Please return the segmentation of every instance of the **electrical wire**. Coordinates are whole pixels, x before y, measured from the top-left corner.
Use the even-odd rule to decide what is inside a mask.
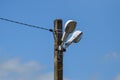
[[[52,32],[54,31],[52,29],[48,29],[43,27],[33,25],[24,23],[22,22],[15,21],[4,18],[0,18],[0,20],[2,20],[14,23],[24,25],[30,27],[36,28],[49,31]]]

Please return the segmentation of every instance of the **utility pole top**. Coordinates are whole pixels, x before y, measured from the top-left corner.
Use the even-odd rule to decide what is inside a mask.
[[[60,19],[56,19],[54,22],[54,80],[63,80],[63,51],[58,50],[59,45],[61,45],[62,41],[61,42],[62,34],[62,20]]]

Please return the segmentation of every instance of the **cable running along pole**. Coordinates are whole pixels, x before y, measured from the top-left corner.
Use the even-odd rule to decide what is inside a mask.
[[[23,25],[35,28],[37,28],[45,30],[52,32],[54,31],[52,29],[48,29],[46,28],[33,25],[24,23],[22,22],[15,21],[4,18],[0,18],[2,20],[14,23]]]

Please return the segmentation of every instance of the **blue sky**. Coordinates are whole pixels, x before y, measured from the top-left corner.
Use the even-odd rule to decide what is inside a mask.
[[[67,51],[64,55],[64,80],[120,80],[120,35],[119,37],[120,31],[120,0],[59,0],[61,1],[55,0],[0,0],[0,17],[27,23],[29,24],[36,25],[47,28],[53,28],[53,21],[59,18],[63,20],[63,27],[67,20],[72,19],[77,21],[77,26],[76,30],[81,30],[84,34],[82,40],[77,44],[73,44],[69,47],[68,47]],[[4,21],[0,21],[0,80],[53,80],[53,74],[54,70],[53,63],[53,36],[50,32],[42,30],[31,28],[25,26]]]

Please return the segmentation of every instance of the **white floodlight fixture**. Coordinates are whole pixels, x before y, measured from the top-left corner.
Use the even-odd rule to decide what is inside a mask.
[[[69,35],[71,33],[75,30],[77,22],[72,20],[68,20],[65,24],[65,31],[64,31],[61,41],[62,39],[62,44],[61,45],[65,44],[64,43],[67,39],[67,38]]]
[[[65,44],[65,50],[71,43],[75,42],[73,43],[77,43],[81,40],[83,32],[78,30],[79,31],[75,31],[72,36]]]

